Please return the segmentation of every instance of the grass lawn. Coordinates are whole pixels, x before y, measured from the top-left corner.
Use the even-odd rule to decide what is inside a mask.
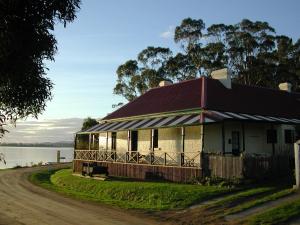
[[[226,212],[227,215],[237,213],[248,209],[253,207],[261,205],[268,202],[273,201],[291,194],[295,191],[291,188],[286,188],[288,189],[278,190],[273,193],[271,190],[271,193],[270,193],[265,196],[251,200],[245,202],[241,204],[239,204],[235,207],[230,209]]]
[[[114,179],[106,181],[102,181],[73,176],[70,168],[54,171],[46,171],[32,174],[29,179],[34,183],[46,188],[75,197],[86,200],[90,200],[129,209],[160,210],[184,208],[191,205],[231,191],[233,190],[226,187],[193,185],[189,184],[180,184],[164,182],[157,182],[135,181],[125,179]]]
[[[300,216],[300,199],[299,199],[292,201],[271,209],[259,214],[257,214],[249,218],[246,222],[246,224],[253,225],[262,225],[269,224],[267,225],[283,224],[292,218],[299,216]]]
[[[206,223],[211,224],[221,224],[225,223],[225,216],[243,211],[262,204],[271,201],[275,200],[290,194],[293,192],[293,189],[289,188],[289,186],[285,184],[275,183],[267,183],[260,185],[256,185],[245,187],[246,189],[240,191],[229,195],[222,198],[220,200],[214,201],[202,207],[198,213],[202,215],[202,221],[204,225]],[[248,221],[244,220],[242,224],[248,224]],[[236,224],[241,224],[240,222]]]

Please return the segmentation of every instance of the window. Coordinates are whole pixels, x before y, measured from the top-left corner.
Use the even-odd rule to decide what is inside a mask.
[[[158,129],[154,129],[153,132],[153,148],[158,148]]]
[[[267,143],[277,143],[277,131],[273,129],[269,129],[268,131],[267,129]]]
[[[76,137],[76,141],[75,145],[76,144],[75,148],[81,150],[88,150],[89,148],[89,134],[77,134]]]
[[[116,150],[116,132],[112,132],[111,135],[111,150]]]
[[[284,129],[285,143],[290,144],[294,142],[294,135],[293,130],[290,130],[286,129],[285,131]]]

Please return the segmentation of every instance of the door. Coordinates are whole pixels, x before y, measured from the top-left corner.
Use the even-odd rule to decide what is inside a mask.
[[[240,132],[238,131],[232,131],[232,154],[235,155],[239,155],[240,153]]]
[[[131,131],[131,151],[137,151],[138,149],[138,131]]]
[[[114,150],[115,152],[116,148],[116,132],[112,132],[111,135],[111,150]]]

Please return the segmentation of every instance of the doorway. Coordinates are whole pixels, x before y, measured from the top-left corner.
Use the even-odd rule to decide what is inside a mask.
[[[138,131],[131,131],[131,151],[137,151],[138,149]]]
[[[233,155],[237,155],[237,157],[240,153],[240,132],[238,131],[232,131],[232,153]]]

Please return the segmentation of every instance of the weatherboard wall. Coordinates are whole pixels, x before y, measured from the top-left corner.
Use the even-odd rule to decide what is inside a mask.
[[[138,130],[138,150],[141,154],[145,154],[149,152],[151,149],[151,130],[149,129],[145,130]]]
[[[243,146],[245,146],[246,153],[253,154],[261,154],[272,155],[273,151],[272,143],[267,143],[267,129],[275,129],[277,132],[277,143],[274,144],[275,154],[288,153],[292,151],[293,145],[285,143],[284,132],[285,129],[295,130],[295,127],[291,125],[285,125],[265,123],[244,123],[244,139],[243,136],[243,130],[241,122],[234,121],[232,122],[229,121],[224,123],[224,135],[225,153],[232,153],[232,131],[239,131],[240,151],[243,152]],[[209,153],[222,153],[223,146],[222,133],[222,123],[216,123],[214,124],[208,124],[204,126],[204,152]]]
[[[293,145],[289,143],[285,143],[285,130],[291,130],[295,132],[295,127],[292,125],[287,125],[264,123],[244,122],[244,124],[239,121],[226,121],[224,124],[224,137],[225,153],[232,153],[232,131],[239,131],[240,153],[245,149],[246,153],[255,154],[262,154],[271,155],[273,152],[273,143],[267,143],[267,130],[274,129],[277,131],[277,143],[274,144],[275,154],[287,153],[292,152]],[[204,138],[203,146],[203,151],[207,153],[222,153],[223,148],[222,123],[214,123],[205,125],[189,126],[185,127],[184,146],[184,152],[198,152],[202,150],[202,138]],[[177,153],[183,151],[182,134],[181,127],[172,127],[170,128],[162,128],[158,129],[158,151],[172,153]],[[151,129],[140,129],[138,132],[138,151],[143,154],[151,151]],[[95,145],[99,145],[100,150],[111,149],[112,137],[112,132],[101,132],[99,135],[99,144],[97,139],[91,145],[91,149],[97,149]],[[128,144],[128,131],[118,131],[116,137],[116,151],[123,152],[130,150],[130,141]],[[84,149],[88,150],[88,138],[88,134],[80,136],[82,137],[76,141],[77,149]],[[243,134],[243,125],[244,127],[244,137]],[[94,137],[98,138],[98,134]]]
[[[186,127],[185,130],[185,151],[188,152],[194,152],[201,151],[201,146],[202,136],[201,131],[202,125],[198,125],[200,126],[194,126]]]

